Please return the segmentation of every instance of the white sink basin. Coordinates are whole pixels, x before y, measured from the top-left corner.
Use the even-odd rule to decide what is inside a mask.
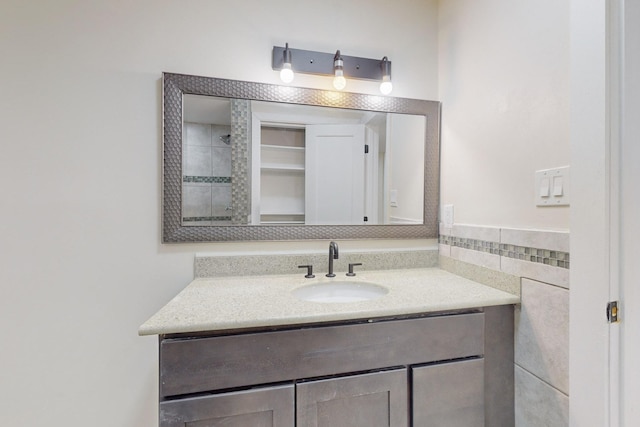
[[[345,281],[334,281],[332,282],[315,284],[300,287],[293,290],[292,293],[296,298],[305,301],[327,303],[344,303],[374,300],[388,294],[388,289],[376,284],[367,282]]]

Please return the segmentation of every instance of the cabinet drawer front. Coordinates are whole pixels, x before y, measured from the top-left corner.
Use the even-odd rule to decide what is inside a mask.
[[[484,426],[485,417],[484,412],[484,358],[456,362],[437,364],[412,369],[413,389],[412,395],[413,403],[413,421],[416,426],[479,427]]]
[[[339,426],[362,427],[407,427],[408,421],[408,386],[407,369],[395,370],[314,381],[298,384],[296,388],[296,403],[297,407],[296,418],[298,426],[313,427],[335,427]]]
[[[163,397],[244,386],[362,371],[480,355],[484,353],[484,313],[466,314],[337,326],[333,326],[195,339],[164,339],[160,345],[160,392]]]
[[[294,423],[294,385],[281,386],[227,393],[216,395],[182,399],[164,402],[160,402],[160,414],[159,427],[166,427],[292,427]]]

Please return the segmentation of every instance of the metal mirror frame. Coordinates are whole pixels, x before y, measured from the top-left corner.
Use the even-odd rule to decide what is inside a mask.
[[[315,240],[338,239],[403,239],[434,238],[438,236],[439,174],[440,150],[440,102],[434,101],[321,90],[171,73],[164,72],[163,77],[163,132],[162,243],[199,242]],[[182,154],[183,94],[189,94],[341,108],[426,116],[424,190],[424,223],[419,225],[269,225],[182,226]]]

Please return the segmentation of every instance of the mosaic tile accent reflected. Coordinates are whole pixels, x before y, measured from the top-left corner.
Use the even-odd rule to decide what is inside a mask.
[[[183,182],[188,183],[231,183],[231,177],[218,177],[196,176],[183,176]]]
[[[453,236],[441,235],[438,243],[446,245],[493,254],[515,259],[548,265],[568,269],[570,268],[570,253],[564,252],[506,244],[475,239],[461,238]]]
[[[249,149],[251,141],[251,101],[240,99],[231,99],[231,145],[232,149],[231,188],[231,197],[233,210],[232,217],[232,224],[237,225],[248,224],[251,210],[250,195],[250,180]]]
[[[185,221],[192,222],[211,221],[229,221],[232,219],[231,216],[209,216],[207,217],[186,217],[182,219]]]

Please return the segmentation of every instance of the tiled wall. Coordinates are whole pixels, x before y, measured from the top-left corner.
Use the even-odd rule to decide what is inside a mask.
[[[232,156],[231,169],[232,182],[231,186],[232,224],[237,225],[248,224],[251,212],[250,178],[251,176],[250,163],[250,149],[252,122],[251,121],[251,101],[239,99],[231,99],[231,120]]]
[[[569,426],[568,356],[569,342],[569,233],[564,232],[542,231],[463,225],[455,225],[451,228],[440,227],[440,267],[449,271],[521,296],[521,304],[515,311],[515,427]]]
[[[227,126],[193,123],[185,122],[184,127],[183,164],[183,225],[206,225],[230,223],[231,217],[231,147],[220,138],[230,134],[231,128]]]

